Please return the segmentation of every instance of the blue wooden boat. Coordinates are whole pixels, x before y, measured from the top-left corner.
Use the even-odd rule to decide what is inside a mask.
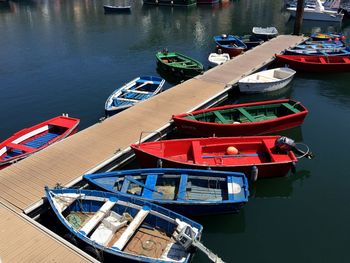
[[[108,98],[105,104],[105,111],[107,116],[114,114],[128,108],[157,94],[160,93],[165,82],[165,80],[159,77],[153,76],[142,76],[134,79],[128,83],[121,87],[115,90]]]
[[[344,48],[344,43],[341,41],[334,41],[330,42],[326,41],[306,41],[305,43],[301,44],[295,46],[295,49],[307,49],[305,50],[312,49],[318,50],[329,49],[337,49]]]
[[[156,168],[152,169],[143,169],[119,171],[97,174],[88,174],[83,177],[91,184],[107,191],[119,193],[129,196],[131,198],[137,198],[155,203],[163,206],[182,214],[193,216],[208,214],[229,213],[237,213],[240,209],[248,200],[249,193],[247,177],[242,173],[232,172],[223,172],[211,170],[179,169],[171,169]]]
[[[160,263],[189,262],[193,251],[191,243],[199,242],[202,231],[201,225],[181,215],[159,206],[139,199],[131,198],[127,196],[108,192],[76,189],[50,189],[46,187],[45,192],[52,209],[60,221],[70,233],[71,239],[74,238],[85,246],[84,250],[100,259],[107,254],[119,257],[117,261]]]
[[[236,56],[242,53],[246,50],[247,50],[247,45],[241,40],[237,37],[233,35],[229,35],[223,34],[218,36],[214,36],[214,42],[215,40],[217,46],[217,50],[221,48],[222,53],[227,53],[232,57]]]
[[[318,56],[349,56],[350,54],[350,47],[344,47],[344,48],[324,49],[286,49],[284,53],[284,54],[289,55],[299,55]]]

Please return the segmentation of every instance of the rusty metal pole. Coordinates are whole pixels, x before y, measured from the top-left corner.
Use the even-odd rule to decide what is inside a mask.
[[[303,19],[304,7],[304,0],[298,0],[297,4],[296,15],[295,19],[294,30],[293,34],[295,35],[299,35],[301,32],[302,23]]]

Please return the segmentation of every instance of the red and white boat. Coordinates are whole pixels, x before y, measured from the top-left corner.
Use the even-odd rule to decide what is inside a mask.
[[[59,116],[19,131],[4,141],[0,143],[0,169],[2,169],[13,163],[18,161],[58,141],[59,141],[76,132],[80,120],[76,118],[72,118],[67,116]]]
[[[159,166],[166,167],[175,167],[199,169],[211,169],[241,172],[245,173],[248,177],[255,178],[277,177],[286,175],[294,166],[297,161],[297,156],[301,153],[309,158],[313,156],[308,152],[302,152],[296,148],[294,142],[286,137],[274,136],[249,136],[245,137],[219,137],[167,140],[130,145],[136,155],[139,164],[143,167],[155,167]],[[285,142],[289,143],[288,140],[292,142],[289,146]],[[290,145],[294,144],[294,147]]]
[[[327,73],[332,72],[350,72],[350,56],[316,56],[294,55],[276,55],[277,64],[285,66],[286,65],[291,68],[298,71],[315,72],[323,72]]]
[[[173,116],[174,123],[178,131],[185,134],[204,137],[209,136],[241,136],[269,134],[301,125],[309,111],[299,102],[288,99],[282,99],[280,100],[274,100],[248,103],[227,105],[223,106],[190,112]]]

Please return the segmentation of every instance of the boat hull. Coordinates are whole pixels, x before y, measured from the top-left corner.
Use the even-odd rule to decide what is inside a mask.
[[[251,122],[243,122],[236,124],[232,123],[228,124],[222,124],[214,122],[195,121],[190,119],[184,118],[187,114],[182,114],[173,116],[174,123],[177,129],[180,133],[203,137],[214,136],[224,137],[235,136],[245,136],[269,134],[288,129],[301,125],[309,111],[303,106],[299,104],[300,108],[300,112],[273,119],[263,121]],[[277,104],[287,103],[291,100],[280,100],[240,104],[218,107],[197,111],[190,113],[194,116],[197,114],[205,113],[213,111],[227,110],[242,107],[262,107]]]
[[[73,237],[82,241],[85,245],[85,249],[93,248],[97,255],[104,253],[115,256],[124,262],[158,262],[160,263],[189,262],[193,254],[193,251],[179,251],[170,251],[169,254],[155,258],[152,253],[157,253],[154,246],[147,247],[147,251],[139,247],[140,236],[146,235],[153,243],[155,235],[147,234],[147,230],[158,228],[160,233],[164,235],[172,235],[171,231],[173,230],[177,223],[175,219],[179,220],[194,229],[198,229],[195,237],[198,241],[201,235],[202,229],[201,225],[181,215],[151,203],[136,199],[132,199],[118,194],[99,191],[70,189],[51,189],[45,188],[47,198],[55,214]],[[140,222],[134,229],[130,228],[131,224],[118,227],[122,220],[133,220],[135,219]],[[123,226],[126,232],[128,231],[134,235],[137,240],[133,241],[133,236],[123,236]],[[90,220],[86,224],[86,219],[80,219],[79,214],[90,216]],[[138,235],[138,228],[142,228],[141,222],[151,227],[143,229]],[[60,203],[62,199],[69,203],[66,206]],[[109,205],[109,208],[102,208],[101,203]],[[129,219],[121,219],[126,212]],[[101,214],[100,219],[93,217],[99,213]],[[106,239],[105,235],[113,235],[110,239]],[[133,242],[133,247],[129,250],[128,245]],[[165,250],[163,242],[158,244]],[[173,241],[169,240],[167,245],[172,245]],[[146,215],[143,217],[139,216],[140,212]],[[114,219],[106,222],[112,215]],[[63,212],[69,215],[63,216]],[[116,234],[119,230],[122,234]],[[102,224],[104,229],[100,229]],[[68,218],[72,215],[72,219]]]
[[[310,56],[280,55],[276,55],[277,60],[277,64],[285,66],[286,65],[291,68],[298,71],[313,72],[331,73],[340,72],[350,72],[350,56]],[[320,60],[321,58],[322,62]]]
[[[78,119],[65,116],[59,116],[20,131],[19,131],[4,141],[0,143],[0,169],[3,169],[13,163],[23,159],[47,147],[52,144],[57,142],[75,133],[80,120]]]
[[[127,170],[103,173],[99,174],[88,174],[83,176],[90,184],[103,190],[117,193],[157,204],[184,215],[193,216],[228,213],[238,213],[239,211],[248,200],[249,192],[247,179],[244,174],[238,173],[188,169],[174,169],[155,168],[151,169],[145,169]],[[140,194],[133,194],[132,186],[129,189],[130,176],[134,183],[140,183],[137,189]],[[234,193],[227,193],[231,186],[235,186],[238,190]],[[176,194],[174,189],[178,189]]]
[[[143,167],[160,167],[178,168],[201,169],[212,169],[217,170],[239,172],[243,173],[249,178],[253,176],[257,167],[258,172],[258,178],[266,178],[286,176],[297,161],[295,155],[291,152],[282,155],[278,154],[270,158],[271,151],[275,140],[280,136],[252,136],[250,137],[235,137],[188,139],[172,140],[149,143],[135,144],[131,146],[135,153],[139,164]],[[239,156],[225,156],[226,149],[233,145],[237,146],[238,148],[253,147],[251,150],[252,156],[247,156],[242,158]],[[222,154],[212,154],[208,153],[209,157],[203,155],[203,152],[198,152],[198,149],[194,150],[190,148],[193,143],[200,145],[199,150],[207,148],[220,148]],[[264,145],[261,140],[270,140],[269,150],[264,151],[260,155],[257,145]],[[166,157],[163,153],[167,153]]]
[[[104,12],[107,13],[130,13],[131,11],[131,7],[129,6],[113,6],[105,5],[103,6],[104,8]]]
[[[288,68],[276,68],[278,69],[273,69],[266,71],[256,73],[246,77],[238,81],[238,85],[240,92],[245,93],[262,93],[275,91],[283,88],[289,84],[292,80],[296,72]],[[282,76],[274,76],[279,73]],[[272,71],[272,74],[268,73]]]
[[[323,21],[336,22],[341,22],[343,18],[344,15],[343,14],[339,14],[335,12],[315,12],[313,9],[307,8],[304,9],[303,18],[305,20]],[[286,9],[290,11],[292,17],[296,17],[296,8],[288,8]]]
[[[191,6],[196,5],[196,1],[194,0],[144,0],[143,2],[144,4],[157,5],[178,6]]]

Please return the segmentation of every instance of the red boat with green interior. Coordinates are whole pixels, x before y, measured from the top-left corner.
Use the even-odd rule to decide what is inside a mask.
[[[179,132],[186,134],[197,136],[242,136],[268,134],[298,126],[302,124],[309,111],[299,102],[289,99],[282,99],[280,100],[274,100],[248,103],[227,105],[223,106],[190,112],[173,116],[174,123]]]

